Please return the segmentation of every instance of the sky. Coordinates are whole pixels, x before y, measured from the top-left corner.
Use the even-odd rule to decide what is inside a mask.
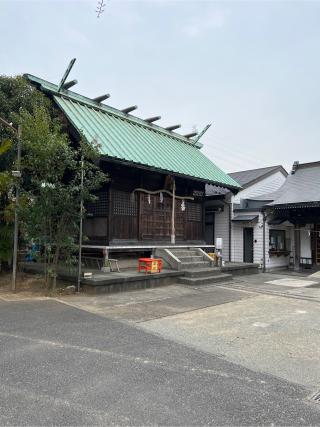
[[[178,132],[187,133],[196,128],[199,132],[208,122],[213,124],[201,140],[204,153],[226,172],[231,172],[281,164],[289,171],[294,161],[307,162],[320,160],[320,1],[258,1],[146,0],[106,0],[105,12],[98,19],[95,11],[98,0],[0,0],[0,74],[11,75],[30,73],[55,83],[59,82],[71,58],[78,58],[69,77],[79,81],[73,90],[90,97],[110,92],[109,105],[117,108],[138,105],[135,115],[144,118],[160,114],[162,118],[157,124],[165,126],[179,123],[183,126]]]

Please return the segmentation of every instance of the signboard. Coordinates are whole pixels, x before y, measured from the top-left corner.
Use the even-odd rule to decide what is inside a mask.
[[[223,246],[223,238],[217,237],[216,240],[215,248],[218,250],[222,250]]]

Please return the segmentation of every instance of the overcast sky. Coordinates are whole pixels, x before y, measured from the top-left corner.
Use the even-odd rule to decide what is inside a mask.
[[[77,61],[70,76],[79,80],[76,91],[91,97],[107,92],[111,93],[110,105],[121,108],[138,104],[137,115],[143,118],[161,114],[162,120],[157,123],[166,126],[178,123],[183,125],[181,132],[188,133],[195,125],[199,131],[208,123],[214,124],[203,138],[204,152],[218,165],[228,172],[280,164],[289,169],[295,159],[301,162],[320,160],[320,2],[258,1],[245,2],[186,0],[106,0],[105,12],[98,20],[95,13],[97,0],[20,0],[0,0],[0,74],[12,75],[30,73],[56,83],[60,80],[63,73],[71,58],[76,57]]]

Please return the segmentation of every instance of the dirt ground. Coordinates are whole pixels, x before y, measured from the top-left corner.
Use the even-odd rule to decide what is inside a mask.
[[[25,296],[53,296],[53,294],[62,294],[66,286],[71,285],[63,282],[58,281],[56,291],[48,290],[45,286],[44,276],[37,274],[33,274],[22,272],[18,272],[17,276],[16,289],[16,293]],[[2,272],[4,273],[0,273],[0,294],[6,294],[11,292],[12,280],[12,273]]]

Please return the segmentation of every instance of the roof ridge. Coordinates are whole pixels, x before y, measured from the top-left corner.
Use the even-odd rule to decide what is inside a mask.
[[[284,167],[283,166],[279,164],[279,165],[270,166],[266,166],[266,167],[250,169],[238,171],[232,172],[227,173],[229,174],[229,175],[241,173],[256,171],[268,169],[273,169],[280,168],[280,167],[284,169]]]
[[[202,143],[193,143],[195,142],[177,133],[168,130],[158,125],[147,122],[139,117],[130,114],[130,116],[118,109],[106,104],[98,104],[90,98],[73,91],[65,90],[58,92],[58,85],[55,84],[31,74],[25,73],[23,76],[29,80],[40,85],[43,90],[51,92],[55,96],[64,97],[91,107],[104,113],[111,114],[129,122],[142,126],[153,131],[165,134],[169,137],[185,143],[198,149],[202,148]]]
[[[298,166],[297,170],[306,168],[311,167],[309,168],[314,167],[319,167],[320,165],[320,161],[315,161],[313,162],[299,163]]]

